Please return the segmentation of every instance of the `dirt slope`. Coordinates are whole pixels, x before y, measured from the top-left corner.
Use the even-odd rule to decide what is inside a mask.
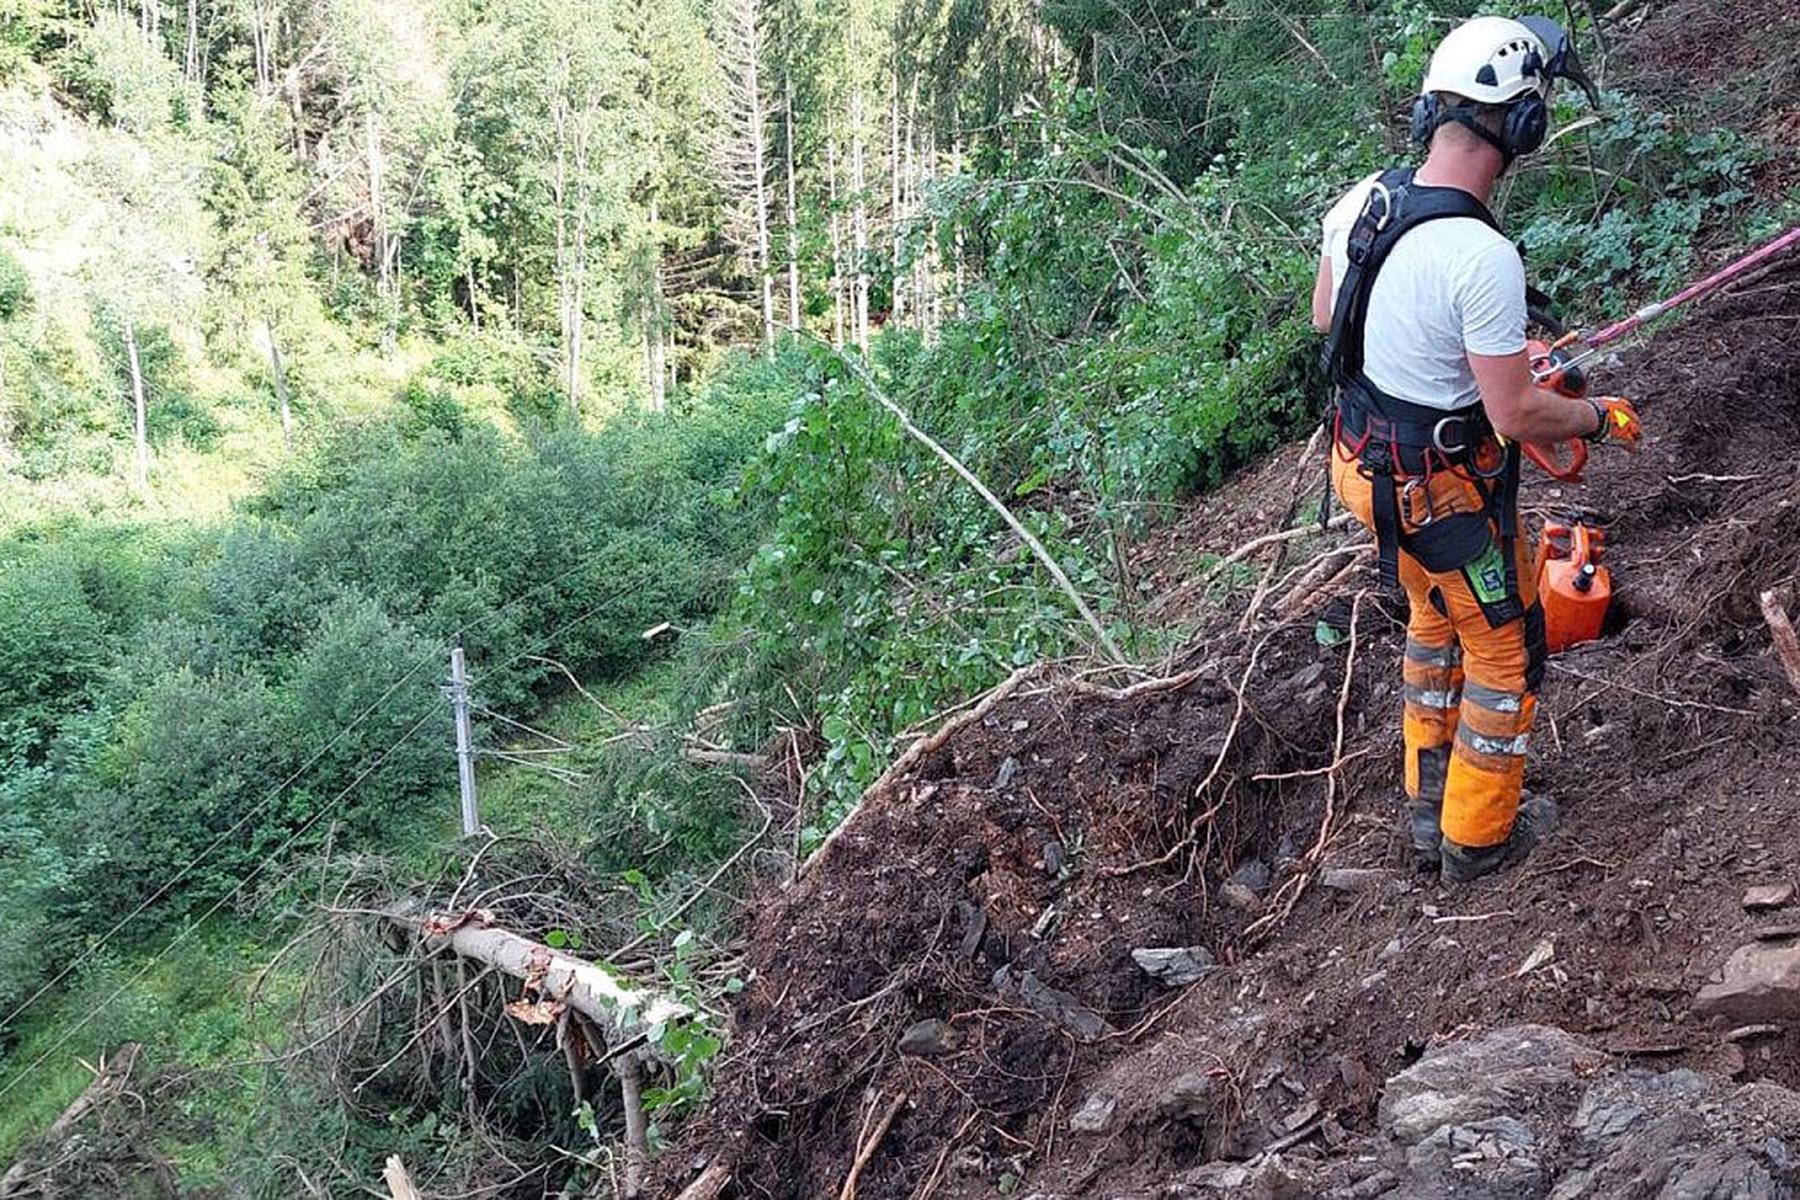
[[[1450,895],[1408,868],[1393,826],[1398,794],[1398,611],[1365,574],[1350,581],[1327,615],[1344,630],[1357,609],[1341,777],[1328,845],[1316,864],[1306,859],[1321,830],[1350,641],[1322,648],[1309,618],[1236,636],[1234,611],[1200,646],[1205,669],[1185,687],[1122,700],[1049,685],[1024,689],[869,806],[804,882],[760,908],[750,954],[759,975],[735,1014],[739,1029],[714,1105],[689,1146],[737,1163],[734,1196],[835,1196],[877,1114],[899,1092],[908,1097],[860,1175],[860,1197],[987,1196],[1016,1179],[1042,1195],[1150,1196],[1205,1163],[1241,1160],[1298,1132],[1286,1155],[1331,1175],[1376,1135],[1383,1084],[1438,1040],[1530,1021],[1560,1028],[1618,1067],[1692,1068],[1710,1085],[1755,1081],[1800,1088],[1800,1034],[1793,1025],[1745,1035],[1695,1016],[1691,998],[1736,947],[1769,926],[1800,925],[1800,909],[1752,915],[1741,904],[1746,886],[1794,880],[1800,813],[1800,701],[1772,656],[1755,597],[1800,573],[1800,266],[1789,264],[1606,372],[1605,386],[1641,397],[1651,440],[1640,456],[1602,455],[1582,488],[1531,488],[1536,508],[1589,510],[1609,526],[1622,626],[1606,641],[1557,658],[1546,690],[1529,785],[1562,801],[1566,825],[1521,871]],[[1201,947],[1221,964],[1185,990],[1155,983],[1130,955],[1144,947]],[[1103,1134],[1071,1133],[1069,1117],[1096,1096],[1118,1102]],[[1273,476],[1242,494],[1250,509],[1280,507]],[[1321,887],[1317,867],[1369,870],[1331,879],[1349,891]],[[1262,895],[1225,887],[1235,873]]]
[[[733,1164],[729,1197],[837,1197],[854,1170],[858,1197],[1172,1197],[1204,1194],[1590,1196],[1800,1195],[1800,991],[1776,1021],[1703,1017],[1693,1000],[1738,946],[1800,947],[1800,904],[1747,912],[1745,889],[1800,879],[1800,700],[1772,655],[1757,596],[1800,581],[1800,263],[1787,261],[1600,372],[1600,388],[1639,397],[1650,437],[1641,455],[1600,454],[1582,487],[1527,483],[1533,519],[1578,508],[1607,526],[1619,599],[1612,636],[1553,661],[1527,785],[1562,802],[1564,826],[1520,871],[1450,894],[1409,868],[1397,834],[1400,605],[1364,569],[1339,580],[1328,603],[1283,620],[1273,605],[1241,636],[1242,592],[1222,610],[1197,588],[1179,589],[1200,549],[1221,553],[1279,521],[1290,500],[1297,447],[1195,509],[1146,550],[1143,568],[1176,595],[1165,615],[1208,621],[1168,685],[1121,697],[1080,681],[1033,680],[868,804],[804,880],[754,909],[747,989],[713,1103],[660,1165],[671,1196],[707,1161]],[[1198,982],[1169,988],[1133,959],[1142,948],[1189,949]],[[1299,565],[1359,536],[1348,529],[1293,546],[1286,561]],[[1408,1121],[1407,1104],[1455,1108],[1464,1124]],[[1546,1045],[1558,1052],[1516,1081],[1494,1082]],[[1445,1098],[1446,1077],[1493,1094]]]

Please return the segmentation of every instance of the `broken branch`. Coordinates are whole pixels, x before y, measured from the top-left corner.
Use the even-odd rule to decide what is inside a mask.
[[[1761,594],[1760,605],[1764,618],[1770,629],[1775,649],[1796,692],[1800,692],[1800,639],[1774,591],[1766,591]]]
[[[906,1092],[901,1091],[896,1094],[866,1138],[860,1144],[849,1172],[840,1190],[838,1200],[855,1200],[857,1183],[861,1173],[880,1145],[898,1112],[908,1098]]]

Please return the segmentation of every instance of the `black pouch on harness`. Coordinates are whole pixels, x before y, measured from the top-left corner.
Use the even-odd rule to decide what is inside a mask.
[[[1484,513],[1461,513],[1447,516],[1402,537],[1403,547],[1427,570],[1434,573],[1460,572],[1492,629],[1518,619],[1525,611],[1515,582],[1508,573],[1505,549],[1494,536],[1490,521]]]

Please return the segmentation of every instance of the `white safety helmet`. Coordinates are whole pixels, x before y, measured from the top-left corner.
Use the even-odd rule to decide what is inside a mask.
[[[1483,105],[1506,105],[1532,93],[1547,100],[1553,82],[1547,68],[1552,52],[1533,30],[1520,21],[1501,17],[1479,17],[1464,23],[1448,34],[1432,56],[1421,90],[1422,94],[1451,93]]]

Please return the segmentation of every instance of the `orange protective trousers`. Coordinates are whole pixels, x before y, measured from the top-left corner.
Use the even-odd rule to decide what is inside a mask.
[[[1410,603],[1403,671],[1404,703],[1405,789],[1413,801],[1441,805],[1440,831],[1452,842],[1465,847],[1495,846],[1508,838],[1519,806],[1529,734],[1537,706],[1535,693],[1542,667],[1542,613],[1522,536],[1515,539],[1514,551],[1524,616],[1493,626],[1464,570],[1430,571],[1401,545],[1397,575]],[[1427,517],[1482,511],[1482,494],[1461,471],[1440,470],[1400,504],[1402,533],[1412,534]],[[1339,445],[1333,456],[1333,486],[1344,507],[1372,529],[1372,480],[1362,475],[1347,448]],[[1498,546],[1500,534],[1490,521],[1490,536]]]

